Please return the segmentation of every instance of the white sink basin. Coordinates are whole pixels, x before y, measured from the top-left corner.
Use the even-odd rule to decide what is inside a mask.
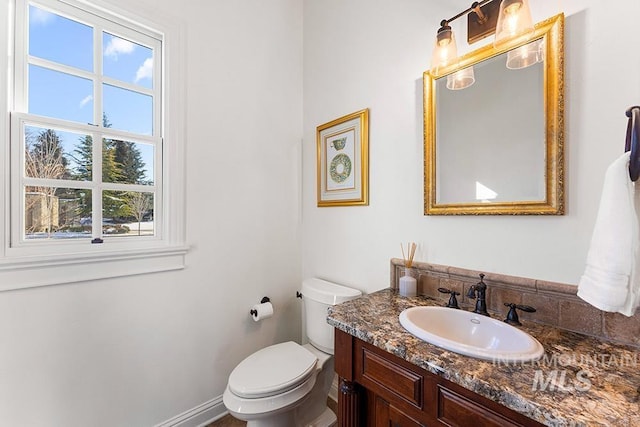
[[[489,360],[510,362],[535,360],[541,357],[544,352],[542,345],[532,336],[519,329],[497,320],[470,312],[445,307],[417,306],[402,311],[399,317],[400,324],[413,335],[423,340],[447,350],[468,356]]]

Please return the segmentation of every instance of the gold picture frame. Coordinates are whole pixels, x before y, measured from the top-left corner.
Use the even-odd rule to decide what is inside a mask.
[[[368,172],[369,167],[368,162],[368,125],[369,109],[364,109],[359,111],[349,114],[317,127],[317,207],[324,207],[368,205]]]

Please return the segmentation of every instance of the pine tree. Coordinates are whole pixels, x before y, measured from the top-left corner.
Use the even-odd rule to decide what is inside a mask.
[[[140,184],[144,183],[145,173],[145,163],[143,162],[141,154],[135,143],[126,141],[114,140],[115,156],[115,160],[120,166],[120,182],[132,184]]]
[[[73,172],[73,178],[80,180],[93,180],[93,140],[92,136],[88,135],[81,138],[73,156],[77,166]],[[121,178],[121,166],[115,161],[115,145],[113,140],[109,139],[102,139],[102,180],[105,182],[120,182]],[[92,211],[92,206],[91,193],[85,190],[78,190],[77,195],[81,200],[80,207],[81,215],[87,217],[91,215]],[[116,216],[121,210],[122,203],[109,197],[103,197],[103,204],[104,216]],[[108,120],[107,116],[103,114],[103,127],[108,128],[112,126]]]
[[[102,181],[108,183],[145,184],[145,165],[140,151],[133,142],[103,138],[102,143]],[[133,193],[125,191],[103,191],[103,218],[121,219],[134,216],[130,207],[132,202],[131,198]],[[80,139],[73,157],[77,165],[73,173],[73,178],[81,180],[91,180],[93,171],[93,138],[88,135]],[[82,190],[82,194],[78,191],[78,196],[81,200],[81,214],[86,217],[91,215],[92,207],[90,192]],[[103,113],[103,127],[108,128],[112,126],[107,116]]]
[[[122,164],[117,161],[116,154],[117,141],[110,139],[103,139],[102,150],[102,181],[111,183],[122,182],[123,176]]]
[[[74,179],[85,181],[90,181],[92,178],[92,157],[93,141],[91,136],[87,135],[79,139],[79,143],[72,156],[77,165],[72,172]]]

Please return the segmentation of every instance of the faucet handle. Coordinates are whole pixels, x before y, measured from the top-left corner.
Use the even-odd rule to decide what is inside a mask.
[[[471,285],[467,293],[467,297],[471,299],[475,299],[476,297],[476,289],[475,285]]]
[[[448,307],[458,309],[460,308],[456,297],[458,295],[460,295],[460,293],[454,290],[452,290],[445,288],[442,287],[438,288],[438,292],[450,294],[450,296],[449,300],[446,305],[446,307]]]
[[[516,325],[520,326],[521,324],[519,320],[518,315],[516,309],[518,309],[527,312],[536,312],[536,309],[530,306],[525,305],[521,305],[513,303],[504,303],[505,306],[510,307],[506,319],[503,321],[511,325]]]

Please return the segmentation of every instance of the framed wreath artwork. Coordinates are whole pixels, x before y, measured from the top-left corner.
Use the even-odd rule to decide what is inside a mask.
[[[317,127],[317,203],[319,207],[364,205],[368,205],[368,108],[360,111],[344,116]]]

